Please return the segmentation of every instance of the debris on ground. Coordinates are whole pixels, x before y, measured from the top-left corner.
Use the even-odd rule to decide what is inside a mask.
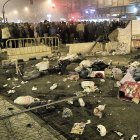
[[[53,90],[57,88],[58,84],[56,83],[54,83],[50,88],[50,90]]]
[[[19,96],[21,97],[17,97],[14,101],[14,103],[21,105],[29,105],[35,102],[37,102],[41,100],[37,98],[33,98],[32,96]]]
[[[10,91],[9,89],[8,94],[15,93],[15,90],[13,89],[11,90]]]
[[[133,77],[128,71],[127,74],[121,79],[120,83],[123,84],[128,81],[131,82],[136,82]]]
[[[120,99],[132,101],[132,100],[136,102],[136,103],[139,102],[140,98],[140,91],[139,93],[140,89],[140,83],[132,82],[126,82],[120,87],[119,91],[119,95],[118,95]]]
[[[100,134],[103,138],[107,133],[107,131],[105,127],[106,126],[104,126],[100,124],[101,125],[97,125],[97,130]]]
[[[32,88],[32,91],[36,91],[37,90],[37,86],[35,84]]]
[[[63,78],[63,82],[66,82],[68,79],[67,78]]]
[[[105,79],[100,79],[101,82],[105,82]]]
[[[86,124],[87,123],[82,122],[80,123],[75,123],[70,133],[74,134],[78,134],[82,135],[84,131]]]
[[[122,132],[116,131],[112,131],[115,133],[120,137],[122,137],[124,134]]]
[[[131,140],[137,140],[135,139],[139,136],[135,134],[135,136],[134,134],[131,138]]]
[[[92,71],[89,77],[94,78],[99,78],[104,79],[105,78],[105,74],[104,71]]]
[[[72,81],[76,81],[79,80],[79,74],[70,74],[67,79]]]
[[[121,69],[117,68],[113,68],[112,70],[113,76],[115,80],[120,81],[123,77],[123,73]]]
[[[4,84],[3,87],[7,87],[8,85],[9,84]]]
[[[61,59],[61,61],[65,60],[69,60],[73,62],[77,61],[81,61],[83,58],[82,54],[67,54],[67,56],[65,57],[60,57],[58,61],[60,61]]]
[[[92,81],[83,81],[82,83],[81,81],[81,86],[84,90],[85,92],[90,93],[91,92],[95,92],[97,88],[95,85],[96,84]]]
[[[64,108],[62,114],[62,118],[67,118],[73,116],[73,114],[71,110],[72,109],[66,108]]]
[[[109,78],[112,77],[113,73],[111,68],[106,68],[104,72],[105,72],[105,77]]]
[[[11,79],[12,78],[8,78],[7,81],[10,81]]]
[[[48,60],[49,59],[43,58],[43,61],[35,65],[38,70],[40,71],[44,71],[49,69],[49,66],[50,64]]]
[[[73,105],[74,100],[73,102],[73,100],[68,100],[67,102],[68,104]]]
[[[91,124],[91,120],[87,120],[86,124]]]
[[[79,98],[78,101],[81,107],[85,107],[85,103],[83,99],[84,98]]]
[[[98,118],[102,118],[103,114],[103,112],[105,108],[106,105],[99,105],[98,107],[94,108],[93,112],[95,116],[100,117]]]
[[[17,80],[19,79],[14,77],[14,81],[19,81]]]

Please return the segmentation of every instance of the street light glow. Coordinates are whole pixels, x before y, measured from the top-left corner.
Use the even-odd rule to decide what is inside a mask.
[[[27,12],[29,11],[29,8],[28,7],[24,7],[24,11]]]
[[[15,10],[12,12],[16,15],[19,13],[17,12],[19,11]]]
[[[52,0],[47,0],[47,1],[50,5],[52,2]]]

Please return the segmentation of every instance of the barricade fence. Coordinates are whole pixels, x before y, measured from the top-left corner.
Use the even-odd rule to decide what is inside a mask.
[[[10,54],[18,55],[22,54],[26,53],[24,54],[38,53],[45,52],[49,46],[50,49],[48,50],[51,50],[51,53],[56,52],[60,51],[59,50],[59,38],[57,37],[41,37],[39,38],[22,38],[14,39],[10,39],[6,41],[6,49],[10,50],[11,53]]]

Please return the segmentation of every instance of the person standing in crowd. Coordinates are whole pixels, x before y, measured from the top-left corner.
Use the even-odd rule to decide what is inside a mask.
[[[6,42],[9,38],[10,40],[11,34],[10,33],[8,24],[5,24],[2,28],[2,36],[3,48],[9,47],[8,43],[6,46]],[[7,45],[8,45],[8,46],[7,47]]]
[[[78,38],[79,42],[83,42],[84,40],[84,36],[85,26],[83,22],[79,22],[77,25],[76,30],[78,34]]]
[[[0,24],[0,48],[2,48],[2,26]]]

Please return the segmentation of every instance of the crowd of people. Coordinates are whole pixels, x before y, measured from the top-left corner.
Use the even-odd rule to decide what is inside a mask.
[[[9,23],[1,24],[0,27],[0,47],[3,48],[6,46],[6,42],[8,39],[27,38],[47,37],[52,36],[57,36],[62,40],[62,44],[80,42],[90,42],[94,41],[100,37],[101,36],[102,36],[99,41],[104,41],[108,40],[108,35],[115,29],[119,27],[121,28],[125,28],[126,24],[125,22],[119,21],[121,22],[116,21],[108,22],[107,21],[101,22],[49,22],[46,20],[43,22],[41,22],[37,24],[29,23]]]

